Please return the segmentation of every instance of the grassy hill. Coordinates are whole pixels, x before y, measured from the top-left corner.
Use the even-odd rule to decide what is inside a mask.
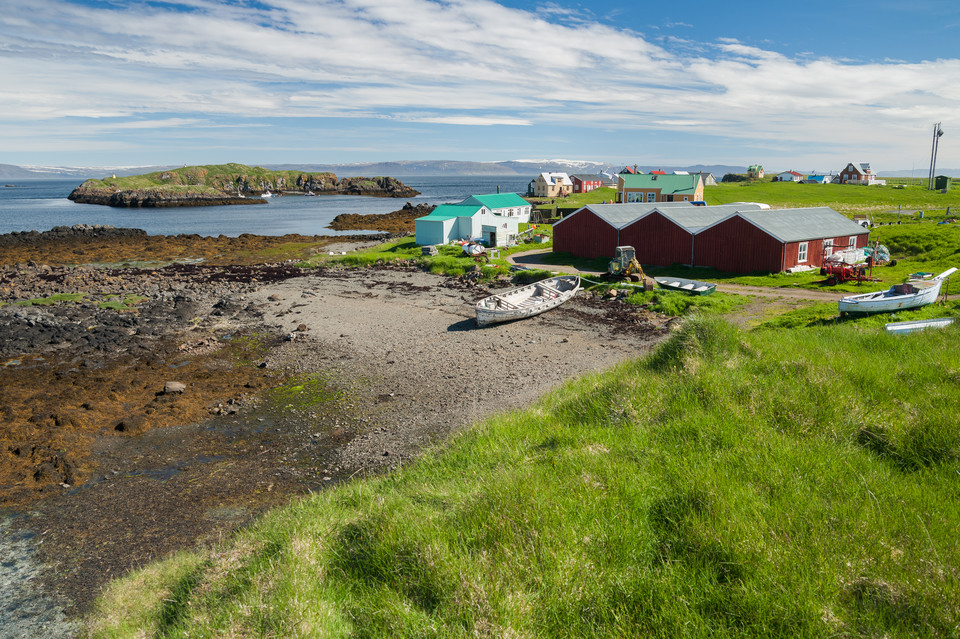
[[[115,582],[105,592],[90,623],[92,636],[239,636],[759,636],[955,636],[960,618],[960,502],[960,434],[954,425],[960,408],[958,329],[897,338],[850,323],[813,329],[740,332],[720,320],[694,319],[651,356],[567,385],[531,408],[482,423],[417,463],[385,477],[351,482],[283,508],[213,550],[180,554]]]
[[[202,192],[204,188],[219,191],[236,190],[238,183],[254,186],[260,190],[267,188],[279,189],[287,186],[294,188],[299,180],[305,173],[299,170],[270,170],[260,167],[252,167],[241,164],[231,163],[220,165],[188,166],[180,168],[160,171],[139,175],[103,178],[99,180],[90,180],[86,183],[93,187],[106,187],[127,190],[155,189],[159,187],[181,189],[187,191]],[[336,183],[336,176],[331,173],[321,173],[312,177]]]
[[[766,203],[775,208],[785,208],[827,206],[847,215],[864,214],[869,215],[877,221],[896,222],[898,208],[904,211],[924,210],[934,212],[942,218],[948,206],[955,213],[960,213],[960,190],[952,190],[944,194],[914,185],[865,186],[830,184],[825,185],[762,181],[738,183],[722,183],[705,189],[705,201],[710,205],[745,201]]]

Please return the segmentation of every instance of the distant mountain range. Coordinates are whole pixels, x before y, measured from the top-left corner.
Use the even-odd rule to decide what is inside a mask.
[[[616,174],[625,165],[600,162],[557,159],[532,160],[524,159],[498,162],[444,161],[405,161],[340,164],[266,164],[262,167],[272,170],[301,170],[305,172],[333,172],[339,177],[374,176],[406,177],[417,176],[528,176],[533,180],[540,172],[558,172],[592,174],[605,171]],[[96,167],[20,166],[0,163],[0,180],[50,178],[102,178],[110,175],[125,176],[136,175],[177,168],[183,165]],[[673,166],[635,164],[636,168],[647,173],[653,170],[699,172],[712,173],[718,181],[727,173],[746,173],[747,167],[731,165],[707,165]],[[926,178],[926,171],[913,170],[878,172],[879,177],[908,176]],[[936,174],[960,177],[960,169],[938,169]],[[767,171],[769,175],[779,171]]]

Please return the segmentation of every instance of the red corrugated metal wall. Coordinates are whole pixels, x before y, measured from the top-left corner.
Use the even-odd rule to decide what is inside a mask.
[[[567,252],[580,257],[589,258],[602,257],[613,257],[617,243],[617,230],[588,210],[582,210],[554,226],[553,248],[554,252]]]
[[[695,235],[695,265],[713,267],[727,272],[744,273],[759,271],[778,272],[783,269],[783,244],[739,216],[735,216]]]
[[[658,212],[654,212],[620,230],[620,244],[634,246],[638,261],[642,264],[667,266],[673,264],[690,264],[692,253],[692,235],[681,227]]]

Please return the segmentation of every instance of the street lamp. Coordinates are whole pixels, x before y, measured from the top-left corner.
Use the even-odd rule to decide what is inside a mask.
[[[930,168],[928,184],[928,190],[934,190],[935,186],[935,171],[936,157],[938,149],[938,142],[943,133],[940,121],[934,125]]]

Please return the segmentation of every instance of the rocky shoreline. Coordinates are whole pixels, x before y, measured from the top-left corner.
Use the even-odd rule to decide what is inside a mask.
[[[475,327],[472,306],[492,289],[478,285],[472,275],[450,279],[404,265],[357,269],[301,268],[296,260],[248,263],[231,262],[233,254],[247,256],[255,246],[273,253],[275,238],[158,238],[131,231],[90,228],[0,239],[0,383],[0,493],[11,536],[31,540],[28,550],[47,567],[36,580],[6,584],[3,589],[35,602],[52,593],[64,598],[63,608],[73,616],[86,610],[104,581],[171,552],[212,541],[300,494],[405,463],[458,429],[495,412],[527,404],[566,379],[634,357],[666,334],[665,320],[586,295],[538,318],[482,330]],[[141,261],[182,256],[198,245],[219,257],[209,262],[126,268],[78,263],[77,258]],[[340,247],[349,248],[343,237],[330,237]],[[36,248],[33,260],[24,257],[30,245]],[[505,276],[493,289],[510,285]]]

